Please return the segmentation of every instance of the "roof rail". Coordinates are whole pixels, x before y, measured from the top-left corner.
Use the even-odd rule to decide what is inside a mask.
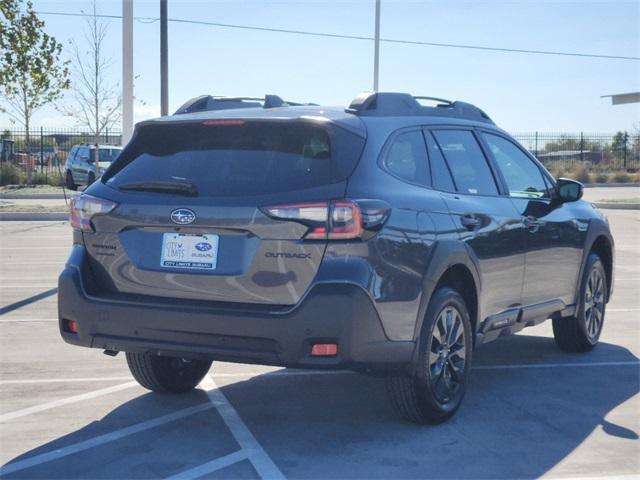
[[[457,101],[451,101],[435,97],[421,96],[414,96],[405,93],[387,92],[361,92],[344,111],[360,116],[442,116],[467,119],[494,124],[488,115],[476,106],[468,103]],[[428,100],[438,102],[435,107],[421,105],[418,100]]]
[[[291,106],[314,105],[310,103],[303,104],[287,101],[276,95],[268,94],[264,98],[254,97],[232,97],[220,96],[202,95],[191,99],[181,106],[173,115],[207,111],[247,108],[273,108]]]

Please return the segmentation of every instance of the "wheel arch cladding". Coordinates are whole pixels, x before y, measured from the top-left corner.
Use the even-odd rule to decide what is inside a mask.
[[[467,266],[461,263],[457,263],[448,267],[438,281],[434,291],[441,287],[448,287],[457,291],[464,299],[470,318],[474,340],[476,332],[478,316],[478,295],[476,283],[473,275]]]
[[[447,286],[459,291],[465,301],[470,317],[475,342],[476,331],[478,323],[479,304],[478,299],[481,286],[477,268],[465,245],[458,241],[437,241],[432,257],[429,262],[429,267],[425,275],[423,292],[414,334],[414,340],[419,338],[426,313],[432,296],[436,290],[442,286]]]
[[[612,286],[613,270],[613,254],[611,242],[609,240],[605,235],[599,235],[594,241],[591,246],[589,253],[594,253],[599,256],[604,266],[607,283],[607,301],[609,301]]]

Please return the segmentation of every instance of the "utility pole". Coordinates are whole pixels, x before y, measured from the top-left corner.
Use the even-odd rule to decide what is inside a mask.
[[[379,55],[380,33],[380,0],[375,0],[375,20],[374,61],[374,67],[373,90],[378,92],[379,82]]]
[[[161,87],[161,115],[164,116],[168,115],[168,13],[167,0],[160,0],[160,61],[161,69],[160,73]]]
[[[123,45],[122,64],[122,144],[126,145],[132,136],[133,130],[133,0],[123,0],[123,16],[122,47]]]

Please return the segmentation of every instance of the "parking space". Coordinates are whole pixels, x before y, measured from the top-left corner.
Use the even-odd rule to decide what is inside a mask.
[[[453,420],[443,425],[422,427],[399,421],[388,403],[383,380],[345,372],[308,372],[216,362],[198,390],[182,396],[151,394],[132,382],[123,354],[111,359],[99,351],[71,347],[58,338],[55,281],[68,253],[71,236],[66,222],[1,222],[0,227],[0,476],[8,478],[352,478],[491,478],[640,476],[640,325],[640,211],[607,211],[617,244],[616,293],[608,308],[601,344],[590,354],[564,354],[555,347],[549,322],[479,348],[475,353],[471,385],[463,406]]]

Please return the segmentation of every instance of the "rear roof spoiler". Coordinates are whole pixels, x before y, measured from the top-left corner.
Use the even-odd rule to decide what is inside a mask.
[[[175,115],[198,112],[247,108],[266,108],[264,109],[292,106],[311,105],[317,105],[312,103],[298,103],[284,100],[279,96],[271,94],[267,94],[264,98],[254,97],[232,97],[220,96],[202,95],[191,99],[181,106],[174,114]]]
[[[359,116],[374,116],[378,117],[393,116],[443,116],[459,118],[494,124],[490,117],[479,108],[469,103],[457,101],[452,101],[434,97],[420,96],[413,96],[407,93],[385,92],[361,92],[351,103],[345,111]],[[437,102],[435,107],[421,105],[419,100],[424,100]]]

